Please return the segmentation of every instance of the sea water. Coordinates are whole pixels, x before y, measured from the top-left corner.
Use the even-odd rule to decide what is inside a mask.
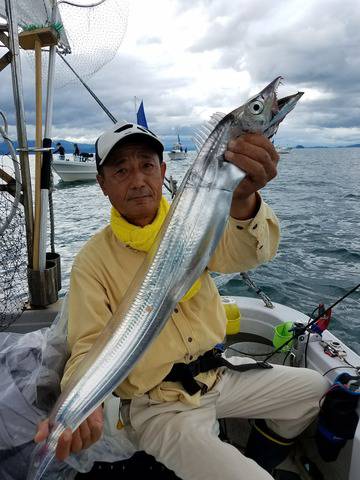
[[[322,302],[327,307],[360,282],[360,148],[313,149],[293,149],[289,154],[281,155],[277,178],[270,182],[261,192],[264,199],[275,211],[280,221],[281,229],[281,240],[276,257],[270,262],[257,268],[250,273],[253,280],[273,300],[307,313],[311,312]],[[68,287],[70,270],[75,255],[86,241],[109,222],[110,209],[108,201],[96,183],[64,183],[54,174],[55,187],[53,194],[55,214],[55,235],[56,251],[62,256],[63,289],[59,294],[64,295]],[[360,355],[360,290],[347,298],[334,309],[331,330]],[[165,157],[167,165],[167,176],[173,176],[180,183],[187,169],[195,157],[195,152],[188,152],[188,159],[181,161],[171,161]],[[251,291],[239,280],[231,280],[220,292],[226,295],[256,296],[255,292]]]

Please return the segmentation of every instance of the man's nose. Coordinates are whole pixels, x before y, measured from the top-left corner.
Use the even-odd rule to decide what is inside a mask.
[[[145,184],[145,176],[141,169],[135,168],[131,173],[131,184],[132,188],[140,188],[144,186]]]

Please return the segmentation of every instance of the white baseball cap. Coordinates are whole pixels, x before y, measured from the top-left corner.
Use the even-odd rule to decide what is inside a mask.
[[[159,156],[161,162],[162,161],[164,148],[163,144],[154,133],[142,126],[135,124],[124,122],[118,122],[112,126],[112,128],[104,132],[97,140],[95,144],[95,156],[97,169],[103,165],[111,150],[122,141],[127,140],[131,137],[131,140],[136,140],[137,138],[146,140],[154,149]]]

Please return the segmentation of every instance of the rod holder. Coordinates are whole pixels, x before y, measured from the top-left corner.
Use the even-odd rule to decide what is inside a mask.
[[[46,261],[46,267],[44,271],[29,269],[28,268],[29,291],[29,298],[31,306],[44,307],[56,302],[58,299],[58,290],[57,269],[56,264],[53,260]]]
[[[51,261],[55,263],[56,269],[57,289],[57,291],[60,291],[62,287],[61,278],[61,261],[60,254],[53,252],[47,252],[46,255],[46,262]]]

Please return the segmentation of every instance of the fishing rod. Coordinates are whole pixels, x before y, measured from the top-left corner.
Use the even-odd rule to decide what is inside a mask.
[[[70,64],[65,58],[63,54],[57,49],[57,54],[74,74],[102,109],[114,124],[117,120],[103,103],[92,90],[78,74]],[[164,185],[166,189],[170,192],[173,198],[177,190],[177,182],[172,177],[168,178],[165,175],[164,180]]]
[[[360,283],[354,287],[350,290],[344,295],[336,301],[329,307],[325,310],[321,312],[313,319],[307,324],[297,330],[296,335],[294,333],[289,339],[276,349],[264,359],[264,362],[268,361],[272,356],[279,352],[287,345],[297,337],[304,334],[306,331],[322,317],[329,313],[333,308],[350,295],[354,292],[360,287]]]
[[[92,90],[84,81],[65,58],[63,54],[58,50],[57,49],[57,53],[62,60],[68,67],[78,79],[85,88],[98,104],[101,108],[111,120],[114,124],[118,121],[116,119],[101,101]]]

